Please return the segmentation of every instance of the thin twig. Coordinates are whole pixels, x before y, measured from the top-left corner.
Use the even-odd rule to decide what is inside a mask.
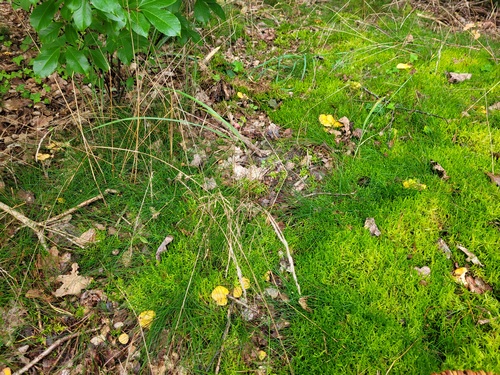
[[[23,224],[33,230],[37,236],[41,244],[45,250],[48,250],[48,247],[43,231],[39,229],[39,224],[22,214],[18,211],[10,207],[2,202],[0,202],[0,209],[1,209],[15,218]]]
[[[48,355],[56,348],[67,341],[72,339],[82,334],[81,332],[76,332],[65,337],[61,338],[56,341],[44,351],[36,357],[29,363],[19,370],[13,373],[13,375],[19,375],[25,373],[40,361]],[[99,330],[99,328],[96,328],[86,332],[87,333],[95,332]]]
[[[76,206],[69,209],[63,213],[60,214],[50,218],[43,222],[38,225],[41,225],[48,224],[57,221],[66,216],[76,211],[80,208],[84,207],[94,202],[105,198],[103,194],[98,194],[98,195],[87,200],[82,202]],[[104,193],[107,194],[115,194],[119,193],[116,190],[112,189],[106,189]]]
[[[274,229],[276,234],[284,246],[286,251],[287,256],[290,268],[290,272],[292,275],[296,285],[299,296],[301,295],[301,291],[295,271],[294,265],[294,261],[291,255],[291,253],[287,242],[282,232],[277,223],[270,213],[266,211],[269,220]]]
[[[231,323],[231,309],[228,309],[227,318],[227,322],[222,338],[222,343],[218,353],[218,357],[217,364],[215,369],[215,373],[216,375],[219,373],[220,369],[220,365],[222,357],[222,353],[224,349],[224,343],[228,335]]]
[[[415,344],[420,338],[417,338],[400,356],[394,360],[388,369],[386,373],[386,375],[390,374],[389,373],[392,369],[396,362],[402,358]]]

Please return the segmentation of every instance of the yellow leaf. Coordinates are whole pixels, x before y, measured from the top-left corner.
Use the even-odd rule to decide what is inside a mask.
[[[411,69],[412,67],[412,65],[410,64],[400,63],[398,64],[397,64],[396,68],[402,70],[407,69]]]
[[[421,191],[426,189],[428,187],[424,184],[422,184],[417,181],[418,180],[413,179],[409,179],[402,182],[403,186],[403,187],[407,189],[411,189]]]
[[[327,115],[325,114],[321,114],[319,117],[319,121],[323,126],[328,127],[341,127],[343,126],[340,122],[336,121],[332,115],[331,114]]]
[[[267,271],[264,276],[264,280],[267,282],[269,282],[270,281],[272,272],[271,271]]]
[[[233,297],[237,298],[241,297],[242,293],[242,288],[240,286],[236,286],[233,290],[233,294],[232,292]]]
[[[258,357],[259,361],[263,361],[267,356],[267,353],[265,351],[261,350],[259,350],[258,355]]]
[[[147,310],[142,312],[141,312],[138,318],[139,324],[142,328],[150,328],[151,324],[157,314],[152,310]]]
[[[229,294],[229,290],[226,288],[222,286],[217,286],[212,292],[211,296],[215,301],[217,305],[221,306],[225,306],[227,303],[227,295]]]
[[[57,202],[62,204],[66,202],[64,198],[60,197],[58,199],[57,197]]]
[[[118,340],[121,344],[126,345],[129,341],[129,335],[126,333],[122,333],[118,338]]]
[[[248,278],[244,277],[243,276],[241,280],[242,284],[242,287],[245,289],[249,289],[251,284],[250,285],[250,280]]]
[[[466,274],[468,271],[469,270],[465,267],[462,267],[458,268],[453,271],[453,277],[456,282],[461,284],[466,285],[468,284],[466,280],[465,279]]]
[[[40,161],[44,161],[52,157],[51,156],[50,154],[42,154],[38,153],[37,156],[37,160]]]

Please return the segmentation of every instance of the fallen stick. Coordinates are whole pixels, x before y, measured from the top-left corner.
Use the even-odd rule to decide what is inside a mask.
[[[292,275],[296,285],[299,296],[301,295],[301,291],[295,271],[293,258],[292,258],[288,243],[287,242],[282,232],[277,223],[270,213],[266,211],[269,220],[276,234],[284,246],[285,247],[288,260],[289,264],[290,272]]]
[[[21,369],[13,373],[13,375],[19,375],[25,373],[40,361],[48,355],[56,348],[67,341],[73,339],[83,333],[77,332],[64,337],[57,340],[49,347]],[[90,333],[99,330],[99,327],[91,330],[85,333]]]
[[[33,230],[37,236],[41,244],[45,250],[49,250],[47,244],[43,230],[38,229],[40,224],[30,219],[18,211],[10,207],[2,202],[0,202],[0,208],[12,216],[26,226]]]

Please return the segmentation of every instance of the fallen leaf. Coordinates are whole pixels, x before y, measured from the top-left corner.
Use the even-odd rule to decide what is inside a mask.
[[[57,281],[62,282],[62,285],[52,294],[57,297],[62,297],[68,295],[75,295],[79,296],[82,290],[86,288],[92,281],[92,278],[78,275],[78,267],[79,267],[77,263],[73,263],[71,273],[67,275],[61,275],[57,277]]]
[[[398,63],[400,64],[397,64],[396,68],[400,70],[411,69],[413,66],[410,64],[402,63]]]
[[[496,175],[488,172],[487,175],[491,180],[491,182],[495,184],[500,187],[500,175]]]
[[[467,286],[467,282],[465,278],[468,271],[469,270],[465,267],[461,267],[459,268],[458,268],[453,271],[453,277],[455,281],[456,282],[464,285]]]
[[[268,295],[273,299],[274,299],[278,298],[279,294],[280,294],[278,289],[273,287],[269,287],[265,289],[264,292]]]
[[[327,114],[321,114],[319,117],[319,121],[323,126],[328,127],[341,127],[344,125],[343,124],[335,120],[333,116],[331,114],[325,115]]]
[[[417,181],[418,180],[413,179],[409,179],[404,181],[403,182],[403,187],[407,189],[409,189],[421,191],[426,189],[428,187],[424,184],[422,184]]]
[[[406,44],[411,43],[414,41],[414,38],[412,34],[408,34],[405,39],[405,42]]]
[[[468,30],[476,27],[476,23],[472,22],[471,22],[464,25],[463,30],[463,31],[467,31]]]
[[[500,102],[497,102],[487,108],[490,110],[491,111],[497,110],[500,110]]]
[[[228,300],[227,299],[227,295],[229,294],[229,290],[226,288],[222,286],[218,286],[212,291],[211,295],[212,299],[214,299],[217,305],[222,306],[228,305],[227,304]]]
[[[426,277],[430,275],[431,271],[431,270],[428,266],[424,266],[420,268],[418,267],[414,267],[414,268],[421,276]]]
[[[265,351],[261,350],[259,350],[258,355],[258,357],[259,361],[263,361],[267,356],[267,353]]]
[[[203,163],[203,159],[201,155],[197,153],[193,155],[193,158],[189,165],[193,167],[200,167]]]
[[[445,254],[447,259],[450,259],[452,254],[450,249],[446,243],[442,238],[439,238],[437,242],[439,249],[443,251]]]
[[[129,341],[129,335],[126,333],[122,333],[118,338],[118,340],[121,344],[126,345]]]
[[[94,228],[92,228],[81,234],[76,240],[77,243],[82,246],[86,246],[87,244],[96,242],[96,232]]]
[[[240,281],[242,285],[241,286],[245,289],[249,289],[251,284],[250,285],[250,280],[248,278],[244,277],[242,277]]]
[[[11,375],[12,373],[10,368],[9,367],[5,367],[7,368],[2,369],[2,373],[1,371],[0,375]]]
[[[299,298],[298,302],[302,309],[303,309],[308,312],[310,312],[313,310],[309,307],[308,306],[307,301],[308,297],[304,296]]]
[[[458,245],[457,244],[457,248],[463,252],[464,252],[465,255],[467,255],[466,261],[468,262],[472,262],[474,264],[479,266],[484,267],[484,266],[479,260],[476,255],[471,252],[466,248],[464,246]]]
[[[209,177],[205,177],[202,187],[204,190],[209,191],[214,189],[217,187],[217,183],[213,177],[207,178]]]
[[[450,178],[447,174],[445,169],[437,162],[433,160],[431,160],[430,163],[433,172],[435,172],[441,179],[446,180],[447,180]]]
[[[471,79],[472,75],[473,74],[467,73],[458,73],[448,72],[447,74],[449,83],[458,83]]]
[[[156,259],[159,263],[161,259],[160,255],[167,250],[168,245],[174,240],[173,236],[169,235],[167,235],[163,241],[157,249],[156,254]]]
[[[473,36],[474,40],[475,40],[479,39],[481,35],[479,31],[477,30],[472,30],[471,33]]]
[[[374,218],[367,218],[365,221],[364,228],[365,228],[369,230],[371,235],[379,237],[381,234],[381,233],[376,224]]]
[[[485,282],[481,278],[477,277],[474,277],[470,275],[466,276],[467,287],[472,293],[481,294],[486,292],[492,290],[492,287]]]
[[[36,158],[37,161],[44,161],[51,158],[53,155],[41,153],[37,153]]]
[[[145,328],[150,328],[152,323],[156,316],[156,315],[155,311],[151,310],[148,310],[141,312],[138,317],[138,319],[140,327]]]
[[[239,286],[235,286],[237,287],[234,287],[232,294],[234,298],[240,298],[242,295],[243,291],[241,287]]]

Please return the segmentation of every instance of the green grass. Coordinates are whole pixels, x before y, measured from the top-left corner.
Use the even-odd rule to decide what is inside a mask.
[[[500,111],[485,113],[484,109],[500,99],[500,70],[490,54],[500,49],[499,42],[482,36],[477,42],[469,33],[432,32],[429,21],[382,5],[374,10],[350,5],[337,14],[335,4],[311,9],[277,3],[274,9],[282,12],[272,53],[261,43],[250,53],[262,63],[238,75],[238,85],[279,127],[292,129],[292,138],[276,140],[266,166],[274,167],[289,152],[297,165],[308,152],[319,166],[323,161],[314,152],[320,144],[329,147],[333,169],[319,182],[306,167],[310,185],[300,193],[285,184],[269,187],[261,183],[229,180],[217,165],[228,156],[221,147],[227,140],[191,142],[186,134],[199,130],[199,126],[169,135],[165,121],[150,120],[149,129],[142,123],[107,123],[86,134],[93,156],[76,139],[45,168],[13,166],[1,199],[13,207],[21,202],[13,194],[19,187],[35,192],[36,205],[19,208],[30,218],[40,221],[62,212],[110,187],[120,192],[75,213],[72,222],[81,233],[99,222],[107,228],[98,232],[99,242],[85,249],[73,249],[73,261],[79,262],[81,274],[94,277],[93,288],[101,289],[120,306],[132,310],[131,317],[149,309],[157,312],[152,327],[144,330],[139,362],[143,373],[165,355],[190,373],[214,373],[219,362],[221,374],[263,371],[269,374],[347,374],[408,373],[427,374],[448,369],[468,369],[500,372],[499,300],[500,270],[499,240],[500,190],[485,174],[500,169],[491,152],[500,152]],[[16,346],[25,341],[32,343],[60,330],[61,319],[44,302],[23,298],[27,290],[42,286],[47,294],[53,290],[53,270],[40,271],[35,264],[42,251],[26,227],[10,238],[3,232],[0,264],[18,283],[1,280],[0,299],[2,306],[21,304],[30,317],[9,336]],[[274,189],[282,192],[286,201],[268,209],[283,226],[283,234],[291,248],[302,296],[307,296],[308,311],[300,307],[298,290],[290,274],[280,270],[280,251],[286,250],[258,202]],[[251,282],[246,303],[259,309],[258,318],[247,322],[238,303],[217,307],[210,294],[218,284],[231,289],[238,284],[237,267]],[[349,156],[317,120],[321,113],[347,117],[365,132]],[[455,248],[459,243],[477,255],[485,268],[472,265],[469,271],[493,287],[493,291],[475,295],[453,280],[454,264],[466,266],[465,255]],[[207,150],[208,158],[201,169],[188,166],[193,154],[200,149]],[[447,83],[446,72],[472,73],[472,79],[458,84]],[[382,235],[373,238],[363,226],[366,218],[374,217]],[[253,91],[250,81],[265,78],[272,81],[270,91]],[[444,181],[431,171],[431,159],[443,166],[451,179]],[[168,234],[175,240],[156,262],[156,249]],[[78,303],[69,299],[53,303],[77,315]],[[427,187],[421,191],[403,188],[403,181],[414,178]],[[4,344],[0,362],[15,367],[9,356],[14,348]],[[448,260],[436,244],[443,237],[453,252]],[[241,23],[233,19],[221,26],[242,35]],[[219,186],[210,192],[201,187],[206,177],[214,177]],[[287,297],[272,299],[263,291],[272,286]],[[415,268],[427,266],[432,270],[427,279],[419,275]],[[271,97],[282,102],[276,110],[266,105]],[[412,70],[396,70],[397,63],[412,63]],[[278,277],[275,285],[264,277],[268,270]],[[26,326],[39,327],[26,339]],[[228,110],[238,109],[237,100],[227,103]],[[223,76],[218,61],[211,68]],[[41,311],[48,315],[42,322],[37,316]],[[228,258],[231,248],[238,265]],[[143,142],[136,146],[135,130]],[[194,104],[185,98],[185,109]],[[409,33],[415,40],[405,44]],[[259,349],[267,354],[259,360]],[[109,226],[118,232],[108,235]]]

